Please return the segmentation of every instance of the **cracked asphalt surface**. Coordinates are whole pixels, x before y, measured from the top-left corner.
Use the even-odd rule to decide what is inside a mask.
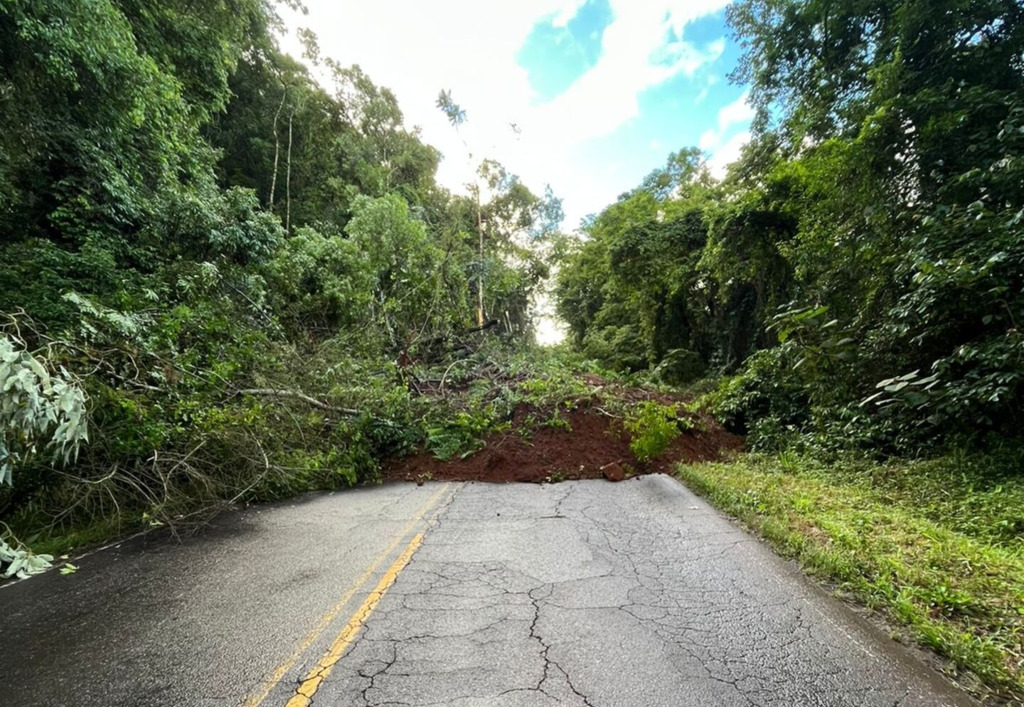
[[[799,573],[669,477],[648,476],[617,484],[588,480],[547,486],[467,484],[397,485],[314,497],[226,516],[203,534],[185,539],[141,538],[84,558],[76,575],[47,574],[0,590],[0,661],[5,673],[0,705],[240,705],[283,706],[367,597],[413,533],[424,533],[421,544],[313,696],[312,705],[602,706],[787,705],[911,706],[975,704],[901,646],[802,578]]]

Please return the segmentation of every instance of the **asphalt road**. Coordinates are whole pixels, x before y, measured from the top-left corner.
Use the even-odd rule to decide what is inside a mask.
[[[399,485],[312,497],[224,516],[213,528],[180,542],[150,535],[86,557],[72,576],[53,572],[0,590],[0,705],[282,707],[372,705],[544,706],[835,705],[973,705],[909,653],[827,595],[672,479],[653,475],[617,484],[594,480],[545,486],[464,484]]]

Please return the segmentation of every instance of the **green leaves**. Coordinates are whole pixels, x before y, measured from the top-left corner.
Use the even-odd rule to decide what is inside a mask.
[[[465,457],[482,448],[484,444],[482,437],[492,425],[485,416],[476,416],[461,412],[456,414],[453,418],[437,424],[427,424],[426,429],[426,446],[438,459],[449,460],[456,456]]]
[[[45,554],[36,554],[12,537],[8,530],[0,538],[0,579],[24,579],[36,574],[43,572],[52,566],[53,556]]]
[[[772,320],[773,327],[776,331],[780,343],[785,343],[793,334],[802,330],[810,320],[816,319],[828,312],[828,306],[819,306],[817,307],[799,307],[787,310],[774,316]],[[837,320],[833,320],[824,326],[834,325]]]
[[[766,345],[765,318],[790,295],[791,270],[782,253],[782,244],[790,238],[794,225],[788,215],[769,207],[756,195],[729,192],[713,183],[695,150],[682,150],[671,155],[665,168],[651,174],[637,190],[624,195],[588,224],[588,237],[560,266],[556,291],[559,313],[567,320],[575,340],[587,353],[611,367],[635,369],[659,365],[671,351],[691,351],[697,356],[695,370],[713,367],[731,370],[760,346]]]
[[[453,127],[458,128],[462,126],[465,122],[467,117],[466,111],[459,106],[453,99],[450,90],[442,90],[439,94],[436,104],[438,108],[442,111]]]
[[[792,277],[794,300],[770,319],[790,368],[768,377],[743,375],[743,389],[750,393],[746,413],[755,413],[758,398],[748,386],[762,385],[768,401],[779,387],[794,386],[805,391],[812,409],[795,430],[815,434],[831,429],[907,451],[958,435],[971,436],[990,430],[1019,435],[1024,374],[1017,329],[1024,316],[1024,248],[1019,226],[1024,197],[1024,136],[1024,80],[1019,61],[1024,45],[1024,13],[1018,3],[947,1],[940,7],[920,1],[840,3],[749,0],[732,5],[728,14],[746,50],[737,76],[752,84],[752,101],[760,110],[755,139],[727,181],[736,202],[762,200],[793,219],[793,236],[775,241]],[[728,264],[731,271],[758,247],[757,239],[714,244],[704,261]],[[756,260],[761,273],[771,259]]]
[[[880,381],[876,386],[880,391],[860,402],[861,407],[873,403],[880,407],[904,405],[911,408],[920,409],[924,408],[930,397],[928,393],[941,383],[938,375],[920,376],[920,371],[914,371],[898,377]]]
[[[31,354],[17,348],[17,343],[5,334],[0,334],[0,483],[12,484],[13,467],[36,453],[40,444],[51,450],[54,462],[65,464],[77,457],[80,446],[88,441],[88,425],[86,420],[85,393],[65,369],[61,368],[54,376]]]
[[[392,346],[398,346],[429,330],[445,329],[447,314],[437,303],[448,295],[445,278],[444,254],[428,235],[425,224],[412,218],[407,203],[395,194],[376,199],[360,195],[353,204],[353,217],[346,230],[369,278],[371,323],[380,327]]]
[[[261,0],[197,3],[186,0],[4,0],[0,13],[0,300],[0,483],[18,474],[16,493],[3,483],[0,502],[27,529],[56,517],[56,533],[101,520],[114,532],[134,524],[170,524],[213,505],[378,480],[381,459],[423,442],[427,424],[410,399],[421,392],[406,363],[445,358],[472,321],[481,282],[486,279],[485,309],[501,322],[494,330],[528,341],[534,294],[549,271],[546,256],[563,214],[550,189],[541,198],[496,162],[483,165],[493,197],[478,210],[476,199],[452,195],[434,181],[440,154],[406,124],[394,94],[356,66],[345,67],[321,54],[310,32],[300,38],[319,76],[278,48],[273,4]],[[435,447],[467,446],[482,433],[474,419],[430,420]],[[300,399],[252,398],[241,390],[299,390]],[[456,125],[466,117],[448,94],[443,107]],[[31,572],[37,561],[24,554],[11,573]]]
[[[690,423],[683,418],[679,418],[675,406],[663,405],[653,401],[647,401],[632,410],[623,425],[630,436],[630,447],[639,462],[648,462],[662,454],[680,434],[681,429],[690,429]]]

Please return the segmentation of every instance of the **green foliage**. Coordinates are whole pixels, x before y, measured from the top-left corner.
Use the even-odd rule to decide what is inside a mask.
[[[808,421],[809,403],[806,391],[790,375],[793,365],[786,349],[780,347],[755,353],[747,362],[743,372],[724,381],[717,390],[705,396],[702,402],[730,431],[747,436],[748,446],[754,450],[774,449],[791,441],[791,435]]]
[[[446,287],[443,252],[428,236],[425,224],[412,218],[405,201],[393,194],[375,200],[365,196],[358,197],[353,205],[353,217],[346,229],[355,250],[361,253],[370,276],[370,319],[379,327],[391,346],[397,348],[410,345],[418,336],[448,331],[452,322],[446,318],[452,314],[444,307],[449,291]],[[457,283],[455,291],[462,291]]]
[[[452,125],[457,128],[461,126],[466,120],[467,116],[465,110],[455,103],[449,90],[442,90],[439,94],[436,105],[441,110]]]
[[[766,313],[785,300],[791,274],[776,241],[787,237],[792,229],[791,219],[768,209],[754,197],[730,204],[723,189],[710,178],[698,152],[685,151],[671,156],[666,168],[650,175],[637,190],[624,195],[587,225],[588,238],[567,255],[560,268],[555,293],[558,312],[568,323],[574,341],[586,353],[611,368],[633,371],[658,366],[669,357],[660,374],[677,383],[686,383],[710,367],[731,369],[767,340],[763,324]]]
[[[481,448],[483,444],[482,436],[489,426],[487,419],[478,417],[464,412],[459,412],[452,418],[439,423],[429,424],[426,429],[427,439],[427,447],[438,459],[447,460],[456,456],[465,457]]]
[[[286,240],[266,267],[270,304],[289,332],[309,331],[326,333],[355,328],[364,322],[370,305],[372,274],[364,256],[352,240],[336,236],[326,236],[309,227],[300,227],[294,236]]]
[[[199,230],[206,233],[208,245],[204,254],[207,258],[223,257],[242,265],[268,259],[277,249],[283,233],[277,220],[271,215],[260,210],[255,193],[250,190],[234,188],[224,191],[215,204],[216,211],[210,221],[200,225]]]
[[[680,434],[681,429],[689,429],[689,422],[678,417],[675,407],[670,405],[663,405],[653,401],[647,401],[632,410],[623,424],[630,437],[630,447],[637,459],[642,462],[650,461],[663,453]]]
[[[222,107],[228,96],[225,77],[242,49],[235,41],[251,19],[263,17],[266,7],[257,0],[237,3],[233,12],[213,5],[175,16],[165,2],[114,3],[109,0],[92,0],[71,4],[47,1],[39,2],[6,2],[0,12],[0,79],[6,107],[0,120],[0,205],[0,231],[22,237],[45,237],[61,243],[79,245],[97,237],[130,250],[140,246],[139,227],[169,202],[203,186],[213,155],[203,142],[198,131],[211,112]],[[204,41],[194,30],[198,25],[209,35]],[[171,33],[190,33],[187,44]]]
[[[434,179],[441,155],[406,126],[393,92],[376,84],[357,66],[345,67],[321,55],[312,33],[304,32],[305,57],[326,80],[278,48],[274,4],[259,0],[199,4],[175,0],[87,0],[78,3],[11,1],[0,3],[0,281],[0,462],[0,479],[17,465],[15,483],[0,486],[0,511],[25,538],[44,527],[43,542],[62,549],[142,524],[188,523],[227,503],[282,498],[297,492],[379,482],[382,460],[427,442],[443,452],[469,448],[510,414],[510,399],[473,390],[473,414],[460,403],[428,412],[409,361],[444,362],[440,378],[473,320],[480,278],[487,277],[486,307],[501,324],[490,333],[522,342],[531,339],[531,301],[547,271],[545,257],[561,217],[556,197],[535,195],[497,163],[487,161],[481,174],[492,193],[480,220],[475,199],[448,194]]]
[[[673,349],[666,352],[653,371],[654,376],[664,383],[671,385],[682,385],[693,382],[701,378],[706,373],[706,366],[697,352],[681,349]]]
[[[86,396],[75,380],[61,367],[59,374],[51,374],[35,356],[17,347],[17,343],[0,332],[0,483],[11,484],[13,467],[22,463],[42,446],[50,450],[54,462],[65,464],[78,456],[81,445],[88,442],[88,423],[86,419]]]
[[[570,407],[576,399],[588,396],[591,392],[589,388],[579,377],[574,369],[568,366],[556,368],[545,360],[541,369],[544,373],[543,377],[531,377],[519,382],[515,389],[514,402],[522,402],[537,408],[547,408]],[[535,374],[536,368],[529,372]]]
[[[9,579],[13,577],[24,579],[32,575],[40,573],[50,568],[54,559],[52,555],[35,553],[12,537],[9,529],[5,527],[5,531],[0,537],[0,579]]]
[[[745,51],[735,78],[751,86],[750,99],[758,112],[752,141],[719,184],[701,174],[698,155],[672,156],[668,165],[587,224],[587,237],[562,263],[555,295],[578,348],[618,370],[671,370],[675,351],[690,351],[711,374],[736,374],[715,401],[732,428],[749,432],[754,448],[780,448],[797,438],[820,448],[856,447],[891,453],[921,453],[938,443],[982,441],[990,432],[1019,438],[1024,387],[1024,350],[1019,327],[1024,317],[1024,170],[1024,11],[1018,3],[957,0],[847,3],[746,0],[732,4],[727,14]]]

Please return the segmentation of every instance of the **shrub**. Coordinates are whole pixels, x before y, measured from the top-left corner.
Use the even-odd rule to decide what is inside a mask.
[[[707,367],[697,352],[684,349],[674,349],[667,352],[655,368],[653,373],[662,382],[669,385],[683,385],[697,380],[707,372]]]
[[[426,430],[427,436],[427,447],[438,459],[448,460],[456,456],[467,456],[483,446],[482,436],[488,428],[488,420],[461,412],[452,419],[428,425]]]
[[[630,446],[637,459],[642,462],[647,462],[664,452],[679,435],[681,424],[688,426],[686,422],[679,419],[673,406],[661,405],[653,401],[647,401],[633,410],[625,422],[625,427],[631,438]]]
[[[706,396],[702,402],[730,432],[748,435],[748,445],[753,450],[777,449],[785,446],[784,436],[799,430],[809,419],[810,400],[807,391],[793,379],[785,348],[780,347],[761,351],[750,357],[741,373],[724,381],[716,391]]]

